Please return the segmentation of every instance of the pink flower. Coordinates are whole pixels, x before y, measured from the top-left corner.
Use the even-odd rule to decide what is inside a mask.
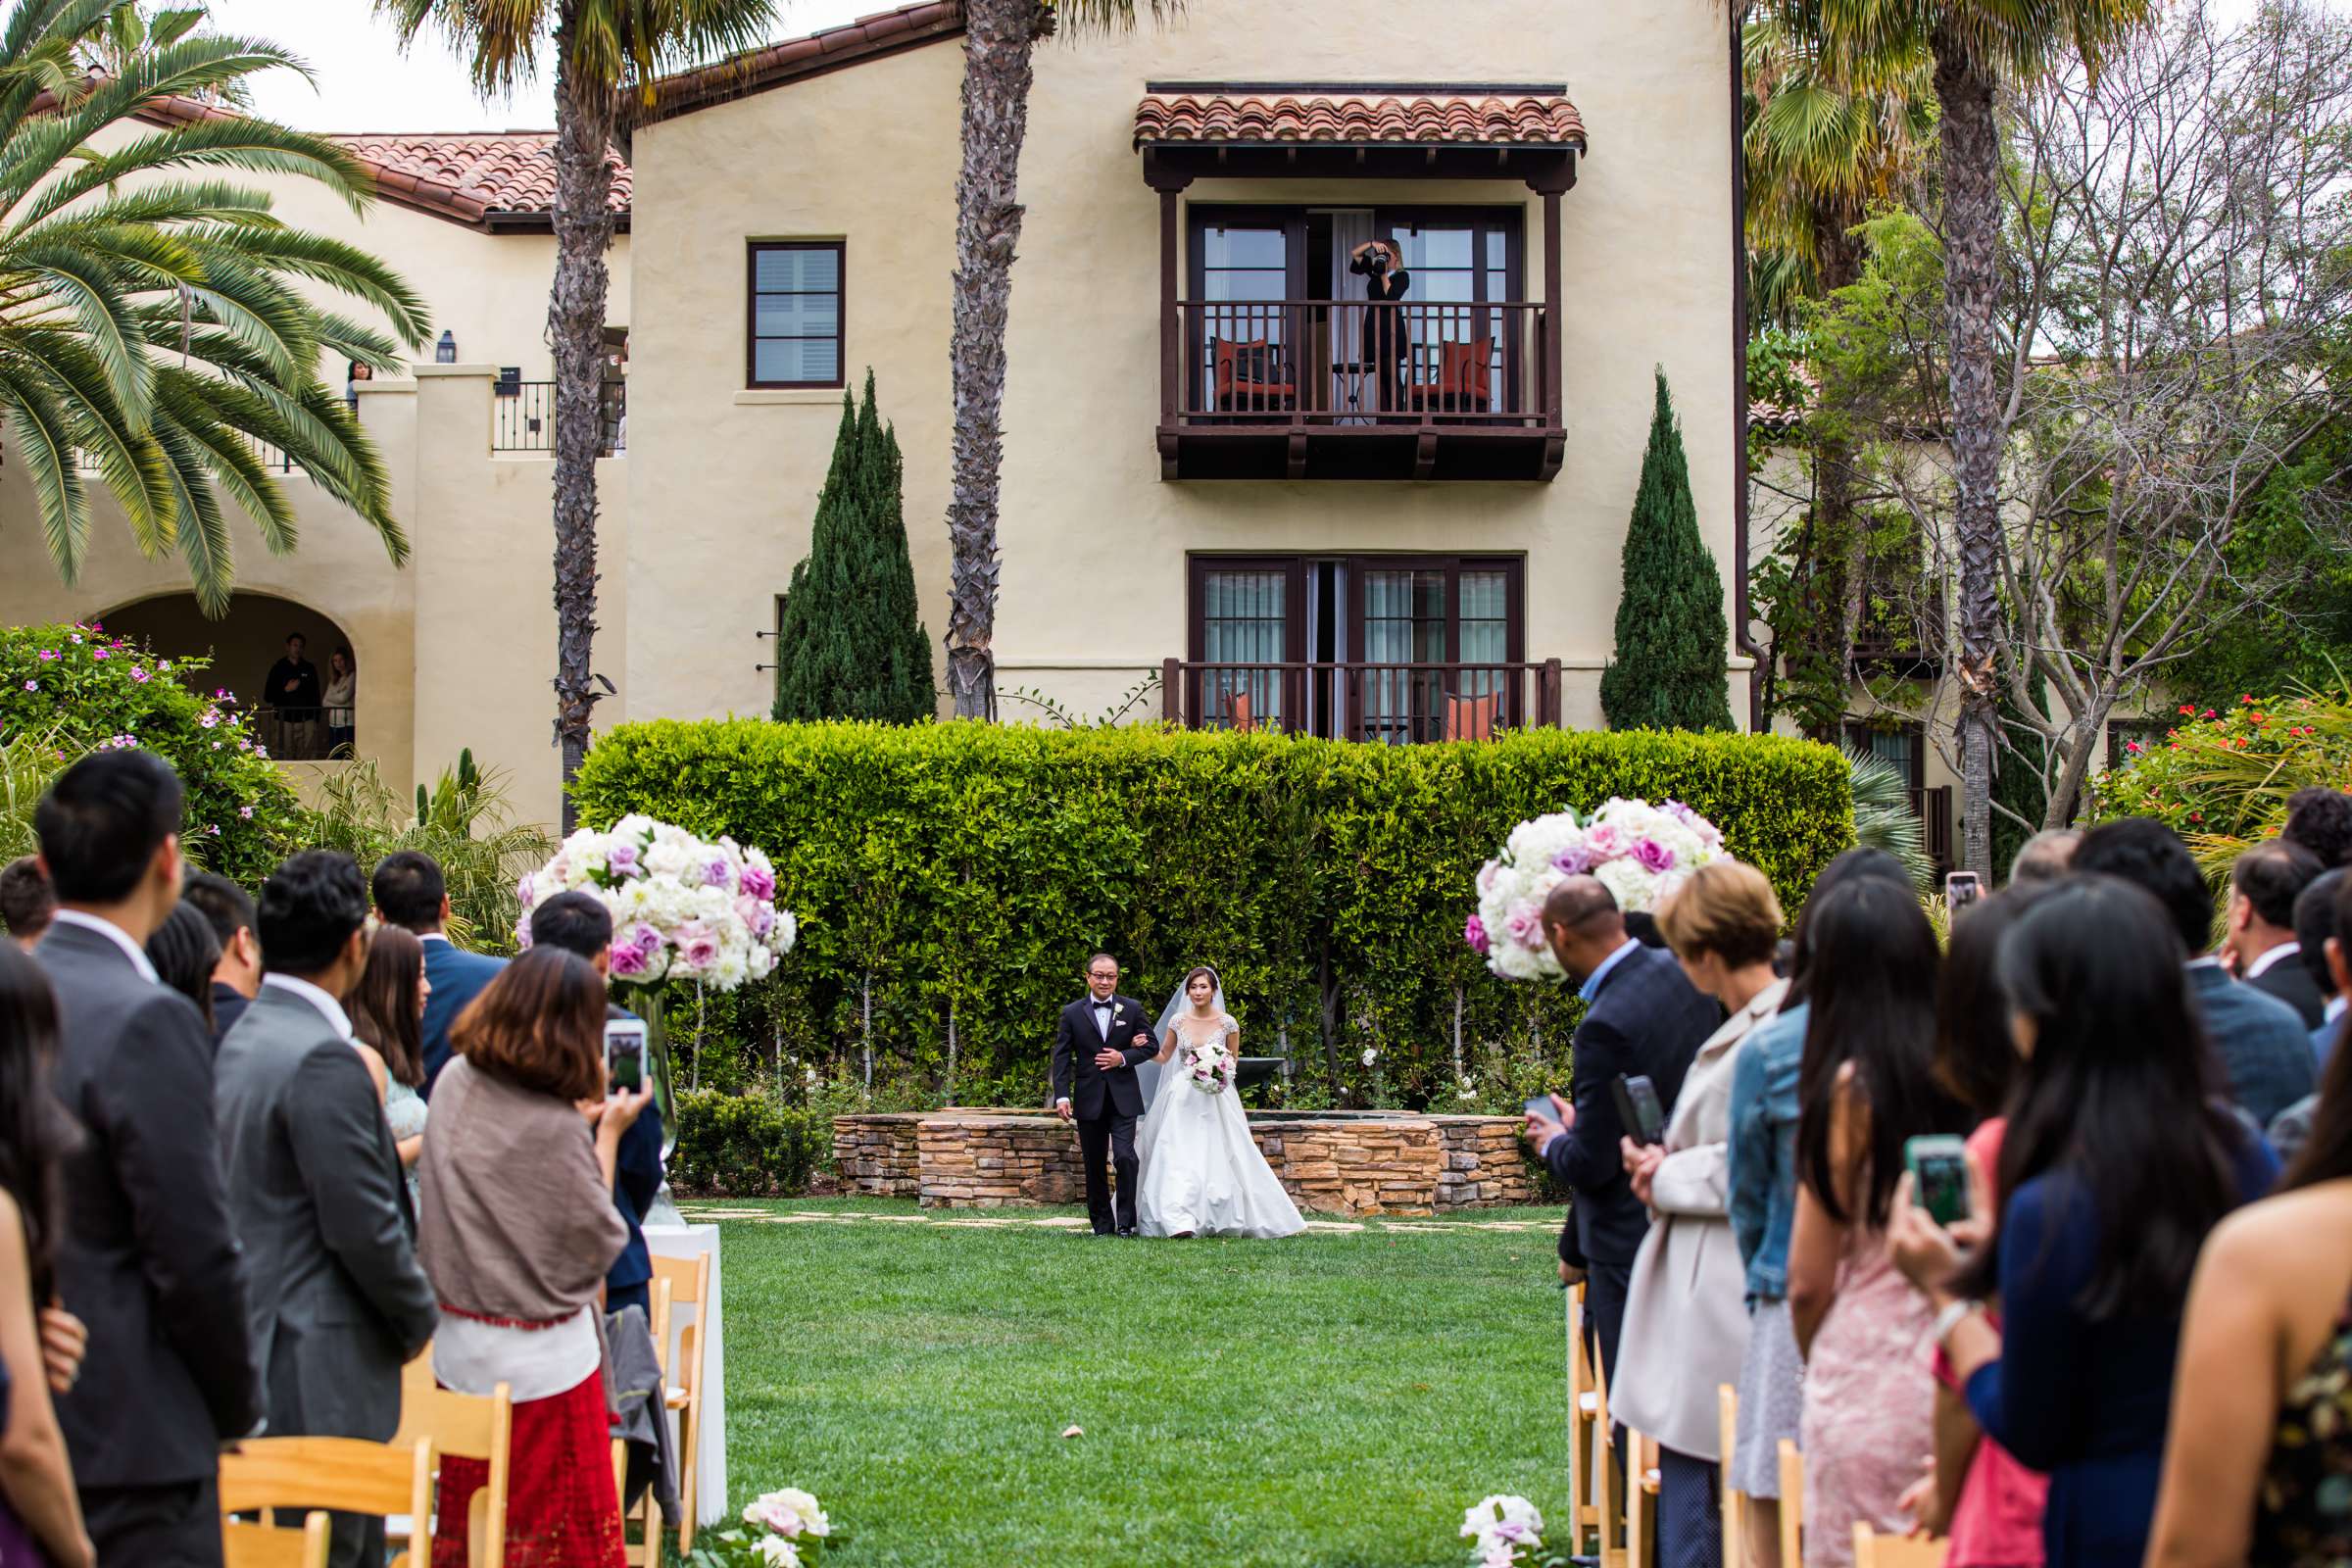
[[[1590,842],[1586,841],[1570,846],[1553,857],[1553,865],[1562,872],[1571,875],[1579,875],[1590,871],[1596,858]]]
[[[26,679],[24,683],[24,689],[29,692],[36,692],[39,688],[36,680],[31,679]]]
[[[534,878],[533,873],[525,873],[518,881],[516,892],[517,902],[527,909],[533,902]]]
[[[55,650],[41,650],[37,656],[40,662],[54,662],[60,657]]]
[[[201,716],[199,721],[200,727],[208,729],[216,727],[220,721],[220,714],[216,709],[208,709]]]
[[[648,956],[634,945],[624,946],[615,943],[609,956],[610,973],[616,978],[627,979],[645,976],[649,967]]]
[[[756,863],[747,863],[743,869],[741,880],[741,891],[752,898],[762,901],[772,901],[776,891],[775,881],[771,871]]]
[[[104,661],[110,657],[109,650],[102,648],[97,648],[93,650],[93,659],[100,661]]]
[[[691,969],[704,969],[715,962],[720,948],[717,935],[701,921],[687,921],[679,927],[676,936],[681,960]]]
[[[1533,950],[1541,950],[1544,940],[1540,907],[1533,901],[1521,900],[1513,905],[1506,917],[1506,928],[1511,938],[1521,946]]]
[[[1673,850],[1645,837],[1635,844],[1631,851],[1633,858],[1646,870],[1654,874],[1669,871],[1674,867],[1676,858]]]
[[[144,683],[150,678],[146,668],[133,664],[130,672],[134,681]]]
[[[1626,847],[1618,830],[1613,824],[1599,823],[1587,830],[1583,844],[1589,855],[1589,864],[1595,864],[1615,858],[1624,852]]]
[[[730,865],[724,857],[712,858],[707,867],[705,875],[707,886],[726,888],[733,882],[733,873]]]
[[[614,842],[609,849],[607,858],[607,868],[612,875],[618,878],[629,878],[642,874],[638,846],[627,842]]]
[[[1471,951],[1483,956],[1489,953],[1491,945],[1483,921],[1474,912],[1465,922],[1464,941]]]
[[[240,818],[251,819],[254,813],[253,806],[247,805],[239,808]]]

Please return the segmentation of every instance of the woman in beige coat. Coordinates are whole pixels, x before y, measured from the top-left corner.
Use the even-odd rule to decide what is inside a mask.
[[[1612,1413],[1628,1426],[1660,1446],[1659,1556],[1665,1568],[1710,1568],[1721,1561],[1719,1386],[1737,1383],[1748,1330],[1744,1270],[1727,1211],[1730,1099],[1737,1047],[1752,1028],[1775,1013],[1787,986],[1771,969],[1783,917],[1769,881],[1751,866],[1726,859],[1691,873],[1657,915],[1658,927],[1693,986],[1723,1003],[1728,1020],[1699,1048],[1679,1092],[1662,1147],[1624,1141],[1622,1151],[1636,1193],[1651,1209],[1652,1221],[1633,1268],[1618,1373],[1611,1390]]]

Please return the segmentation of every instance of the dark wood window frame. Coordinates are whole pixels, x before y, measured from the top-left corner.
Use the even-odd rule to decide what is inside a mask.
[[[1858,750],[1870,752],[1869,738],[1875,733],[1902,733],[1911,741],[1907,785],[1913,791],[1924,791],[1926,787],[1927,735],[1924,723],[1916,720],[1903,721],[1892,725],[1875,724],[1867,720],[1849,719],[1842,725],[1840,738]]]
[[[1331,561],[1347,567],[1350,606],[1342,618],[1348,640],[1342,662],[1364,662],[1361,594],[1365,571],[1441,569],[1446,573],[1446,646],[1458,657],[1460,642],[1459,577],[1463,571],[1499,570],[1505,575],[1506,663],[1525,662],[1525,557],[1510,555],[1345,555],[1334,551],[1275,555],[1192,554],[1188,558],[1188,659],[1196,662],[1205,660],[1206,575],[1213,570],[1280,571],[1285,573],[1286,658],[1290,662],[1307,662],[1305,597],[1309,566]]]
[[[847,386],[846,327],[847,323],[847,239],[813,239],[809,240],[753,240],[747,244],[746,337],[746,387],[752,390],[841,389]],[[836,257],[836,323],[833,335],[837,371],[833,378],[824,380],[761,380],[758,374],[758,353],[760,337],[758,331],[758,313],[760,291],[758,285],[760,256],[767,252],[821,251],[832,251]]]

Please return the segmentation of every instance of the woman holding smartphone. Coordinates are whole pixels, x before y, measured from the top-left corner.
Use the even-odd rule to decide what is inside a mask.
[[[451,1033],[456,1054],[435,1084],[431,1137],[424,1143],[417,1254],[441,1300],[442,1324],[432,1348],[434,1374],[445,1388],[484,1395],[507,1383],[514,1400],[507,1560],[623,1568],[619,1505],[610,1455],[598,1317],[606,1275],[628,1236],[610,1196],[620,1139],[648,1102],[649,1091],[608,1096],[604,1055],[606,984],[592,963],[555,948],[535,947],[509,964],[459,1018]],[[483,1464],[452,1458],[442,1468],[442,1528],[433,1544],[436,1568],[462,1568],[468,1560],[466,1500],[487,1479]]]

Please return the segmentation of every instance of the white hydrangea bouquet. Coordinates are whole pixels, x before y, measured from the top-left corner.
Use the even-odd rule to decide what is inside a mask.
[[[695,980],[724,993],[766,976],[797,940],[794,914],[776,906],[774,869],[764,852],[739,847],[730,837],[709,842],[672,825],[634,813],[605,832],[582,828],[566,838],[546,865],[522,878],[516,892],[522,908],[516,941],[528,947],[530,915],[538,903],[566,891],[583,891],[600,898],[613,917],[611,979],[619,986],[651,986],[673,980]]]
[[[812,1494],[793,1487],[760,1494],[742,1514],[742,1527],[701,1533],[688,1562],[691,1568],[800,1568],[816,1563],[824,1545],[834,1539],[829,1519]]]
[[[1189,1080],[1197,1091],[1212,1095],[1220,1093],[1230,1085],[1235,1061],[1221,1041],[1187,1048]]]
[[[1479,905],[1466,923],[1464,939],[1495,974],[1514,981],[1564,978],[1544,937],[1541,914],[1545,900],[1556,885],[1570,875],[1591,874],[1607,886],[1623,910],[1651,910],[1694,869],[1724,857],[1722,832],[1691,808],[1672,800],[1655,807],[1644,801],[1614,798],[1583,819],[1572,808],[1531,819],[1514,827],[1500,856],[1485,863],[1477,877]]]
[[[1472,1542],[1476,1568],[1548,1568],[1569,1560],[1555,1553],[1545,1553],[1542,1537],[1544,1522],[1538,1509],[1526,1498],[1513,1494],[1491,1494],[1466,1510],[1459,1536]]]

